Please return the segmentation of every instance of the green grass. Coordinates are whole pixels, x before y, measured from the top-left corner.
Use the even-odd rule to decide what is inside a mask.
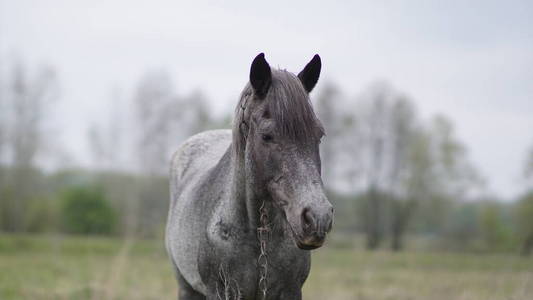
[[[144,240],[132,242],[110,238],[58,236],[26,236],[0,235],[0,299],[175,299],[176,285],[161,240]],[[504,255],[410,252],[403,253],[375,252],[347,249],[326,248],[314,251],[312,271],[304,289],[304,299],[456,299],[474,300],[479,299],[533,299],[533,258],[526,259],[513,255]]]

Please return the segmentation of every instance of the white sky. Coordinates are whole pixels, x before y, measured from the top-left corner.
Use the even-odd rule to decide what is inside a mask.
[[[490,190],[501,196],[512,197],[521,192],[524,186],[521,173],[527,147],[533,144],[533,10],[531,1],[322,1],[264,1],[259,5],[252,1],[218,1],[212,4],[201,1],[78,1],[66,0],[48,1],[0,0],[0,65],[22,58],[31,67],[47,64],[57,68],[61,86],[61,100],[55,113],[62,128],[60,138],[69,152],[81,162],[87,161],[86,129],[89,124],[108,114],[111,89],[131,91],[142,74],[149,70],[167,70],[173,77],[179,93],[184,94],[196,89],[204,89],[216,112],[233,109],[239,92],[247,81],[250,62],[257,53],[264,52],[270,64],[298,72],[315,53],[319,53],[323,61],[322,81],[336,82],[347,95],[355,95],[377,79],[385,79],[412,97],[424,118],[436,113],[445,114],[455,122],[458,137],[467,144],[472,160],[488,181]]]

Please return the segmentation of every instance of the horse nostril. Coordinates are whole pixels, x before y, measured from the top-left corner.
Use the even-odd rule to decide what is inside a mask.
[[[309,227],[313,225],[314,223],[314,218],[312,213],[310,209],[308,208],[304,208],[302,215],[303,224],[307,227]]]

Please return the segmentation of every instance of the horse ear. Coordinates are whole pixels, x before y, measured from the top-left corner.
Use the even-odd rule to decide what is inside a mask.
[[[272,78],[271,70],[269,65],[264,57],[264,53],[259,53],[255,58],[252,63],[250,71],[250,82],[257,96],[261,99],[265,97],[271,84]]]
[[[319,55],[316,53],[312,59],[298,75],[298,76],[304,87],[309,94],[315,86],[319,78],[321,69],[321,60]]]

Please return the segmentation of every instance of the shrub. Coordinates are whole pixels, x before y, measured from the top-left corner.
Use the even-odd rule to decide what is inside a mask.
[[[62,200],[62,222],[63,228],[66,232],[80,234],[109,234],[113,232],[116,222],[116,214],[105,197],[101,189],[97,188],[83,187],[69,188],[63,195]]]

